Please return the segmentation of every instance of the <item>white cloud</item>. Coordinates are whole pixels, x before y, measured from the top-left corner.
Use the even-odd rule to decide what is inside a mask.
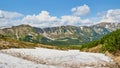
[[[99,22],[115,22],[120,23],[120,9],[110,9],[112,10],[108,10],[104,16],[103,14],[102,20]]]
[[[23,23],[25,24],[29,24],[36,27],[50,27],[57,26],[68,25],[72,25],[76,26],[90,23],[90,20],[88,19],[81,19],[81,18],[77,16],[67,15],[61,16],[61,18],[59,18],[55,16],[51,16],[48,11],[42,11],[37,15],[27,15],[27,16],[23,18]]]
[[[85,15],[89,13],[90,12],[90,8],[86,5],[82,5],[84,6],[81,6],[73,8],[72,9],[71,11],[74,12],[70,15],[64,15],[59,18],[56,16],[51,16],[49,12],[47,11],[42,11],[37,15],[33,14],[35,15],[28,15],[24,16],[23,14],[15,12],[11,12],[0,10],[0,27],[3,26],[14,26],[22,24],[27,24],[32,26],[44,28],[45,27],[51,27],[55,26],[70,25],[78,26],[85,25],[90,25],[100,22],[116,22],[120,23],[120,9],[112,9],[107,11],[103,13],[104,12],[97,14],[100,16],[93,18],[95,17],[83,19],[82,20],[81,15]]]
[[[50,27],[58,21],[58,18],[55,16],[50,16],[48,11],[40,11],[42,12],[37,15],[27,15],[27,16],[23,18],[23,22],[26,24],[29,24],[33,26],[40,27]]]
[[[22,14],[15,12],[11,12],[0,10],[0,19],[12,19],[17,18],[23,16]]]
[[[76,26],[83,25],[87,25],[85,24],[89,25],[91,21],[88,19],[81,19],[80,17],[71,15],[66,15],[62,16],[59,18],[55,16],[51,16],[48,11],[42,11],[37,15],[33,14],[35,15],[29,15],[25,16],[21,14],[16,12],[13,12],[3,11],[1,9],[0,14],[0,26],[14,26],[22,24],[26,24],[36,27],[42,27],[40,28],[49,27],[57,26],[68,25],[72,25]]]
[[[79,6],[71,9],[71,10],[73,13],[73,15],[79,16],[83,15],[87,15],[90,11],[90,9],[88,5],[84,4],[83,6]]]
[[[53,16],[51,16],[50,17],[49,12],[45,11],[41,11],[41,13],[37,15],[29,15],[24,18],[25,19],[31,21],[33,20],[38,21],[42,23],[50,22],[55,21],[57,17]]]
[[[64,25],[72,25],[77,26],[85,24],[89,24],[91,21],[88,19],[80,19],[82,18],[78,15],[84,15],[88,14],[90,10],[88,6],[86,5],[82,5],[84,6],[81,6],[73,8],[72,9],[71,11],[74,12],[70,15],[64,15],[59,18],[56,16],[51,16],[49,12],[47,11],[42,11],[37,15],[33,14],[35,15],[28,15],[24,16],[23,14],[15,12],[11,12],[0,10],[0,26],[14,26],[22,24],[27,24],[32,26],[44,28],[45,27],[61,26]],[[72,15],[73,14],[75,15]]]
[[[61,23],[64,25],[73,25],[78,26],[88,24],[88,25],[92,22],[88,19],[81,19],[80,17],[74,16],[62,16],[61,19]]]
[[[65,24],[62,25],[73,25],[74,23],[74,25],[80,22],[81,18],[80,20],[80,17],[72,16],[62,16],[61,18],[61,22]]]
[[[19,13],[15,12],[11,12],[0,10],[0,26],[11,26],[12,24],[12,26],[16,24],[20,24],[20,22],[16,22],[18,18],[23,17],[23,15]]]

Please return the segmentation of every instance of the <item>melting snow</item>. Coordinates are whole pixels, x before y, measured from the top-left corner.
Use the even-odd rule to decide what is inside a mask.
[[[10,54],[10,55],[15,56],[21,58],[22,61],[23,61],[23,59],[25,59],[31,61],[33,62],[27,62],[24,60],[24,62],[21,62],[20,61],[18,58],[6,57],[8,59],[4,60],[5,62],[9,61],[10,62],[6,64],[10,64],[9,63],[11,64],[16,63],[18,64],[15,66],[21,66],[19,65],[26,66],[31,66],[31,65],[26,65],[22,63],[25,63],[30,64],[32,63],[32,67],[33,66],[36,66],[36,64],[34,65],[33,61],[34,62],[40,64],[48,65],[59,66],[55,68],[57,68],[61,66],[68,67],[66,68],[70,67],[73,68],[90,67],[94,68],[95,67],[99,68],[100,67],[105,67],[110,65],[112,61],[113,64],[113,60],[103,54],[97,53],[91,53],[83,52],[79,52],[79,50],[73,50],[65,51],[59,50],[49,49],[41,48],[38,48],[34,49],[10,49],[0,51],[3,53]],[[3,57],[5,56],[1,57],[2,54],[0,54],[0,62],[2,59],[6,59]],[[40,67],[43,68],[51,68],[49,67]],[[15,67],[18,68],[19,68],[19,67]],[[24,68],[26,67],[21,67]]]
[[[33,62],[29,61],[19,58],[11,56],[6,54],[0,53],[0,68],[64,68],[62,67],[53,66],[49,65],[37,64]]]

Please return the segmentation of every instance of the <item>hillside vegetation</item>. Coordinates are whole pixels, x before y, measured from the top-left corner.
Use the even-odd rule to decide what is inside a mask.
[[[58,47],[48,45],[38,44],[27,42],[20,41],[18,40],[12,39],[6,36],[0,34],[0,49],[4,49],[15,48],[32,48],[39,47],[48,48],[51,49],[56,48]]]
[[[89,26],[62,26],[53,27],[43,28],[34,27],[27,25],[25,25],[13,26],[9,28],[0,29],[0,34],[4,35],[12,39],[18,40],[26,42],[38,43],[48,45],[65,45],[63,46],[72,45],[81,45],[85,43],[91,42],[92,41],[97,40],[102,37],[102,36],[107,34],[115,30],[120,28],[120,24],[112,23],[102,22],[104,23],[101,23]]]
[[[90,51],[88,50],[92,49],[92,52],[105,52],[107,51],[112,53],[116,53],[120,51],[120,29],[117,30],[112,32],[104,36],[100,39],[95,41],[89,42],[91,43],[83,44],[82,46],[78,45],[67,45],[65,47],[64,44],[64,43],[61,42],[62,41],[58,41],[51,43],[47,42],[52,45],[63,45],[61,46],[54,46],[46,45],[35,43],[30,43],[29,40],[30,36],[22,40],[29,41],[27,42],[20,41],[18,40],[12,39],[6,36],[0,34],[0,49],[9,48],[27,48],[42,47],[56,49],[61,49],[65,50],[72,49],[77,49],[85,51]],[[72,41],[71,39],[71,42],[69,42],[69,44],[72,43],[73,42],[77,43],[77,41]],[[37,37],[40,38],[44,38],[41,36]],[[65,43],[67,44],[68,44],[66,41]],[[45,42],[44,40],[43,42]]]
[[[4,49],[13,48],[32,48],[36,46],[32,43],[24,42],[22,42],[17,40],[11,39],[3,35],[0,35],[0,49]]]
[[[117,30],[112,32],[102,37],[101,39],[88,43],[81,46],[81,49],[84,50],[85,48],[88,49],[95,47],[98,47],[99,45],[100,49],[99,47],[100,51],[99,49],[100,52],[104,52],[108,51],[112,53],[116,53],[120,51],[120,29]]]

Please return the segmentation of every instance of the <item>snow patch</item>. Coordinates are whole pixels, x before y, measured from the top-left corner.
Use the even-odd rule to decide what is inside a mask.
[[[78,50],[73,50],[65,51],[59,50],[49,49],[41,48],[37,48],[35,49],[12,49],[2,50],[2,52],[13,55],[19,57],[35,62],[39,63],[40,64],[54,65],[61,66],[74,68],[85,67],[97,67],[97,68],[101,67],[105,67],[111,65],[111,61],[113,65],[113,61],[112,59],[108,57],[103,54],[97,53],[93,53],[81,52]]]
[[[0,53],[0,68],[64,68],[62,67],[53,66],[49,65],[37,64],[33,62],[29,61],[19,58],[11,56],[6,54]]]

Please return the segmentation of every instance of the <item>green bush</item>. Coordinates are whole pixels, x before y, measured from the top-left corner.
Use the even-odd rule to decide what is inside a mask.
[[[101,51],[105,52],[106,51],[113,52],[114,53],[120,50],[120,29],[117,30],[112,32],[104,36],[100,39],[86,44],[82,45],[81,49],[82,48],[91,48],[97,46],[97,45],[102,44],[102,50]]]
[[[116,52],[116,51],[120,50],[120,29],[118,30],[117,30],[103,37],[102,39],[104,39],[104,43],[103,48],[102,46],[103,51]]]
[[[84,48],[91,48],[97,46],[99,43],[100,45],[99,40],[95,40],[97,41],[93,41],[82,45],[81,48],[81,49]]]

